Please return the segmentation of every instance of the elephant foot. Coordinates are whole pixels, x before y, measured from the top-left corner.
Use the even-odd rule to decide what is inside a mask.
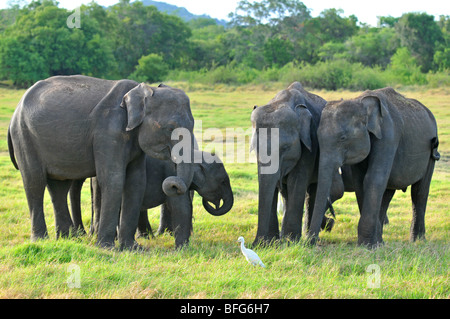
[[[176,250],[180,250],[184,248],[189,246],[189,239],[185,239],[187,240],[176,241],[175,244],[175,248]]]
[[[143,251],[145,250],[143,246],[139,245],[135,240],[131,241],[127,241],[120,243],[120,249],[121,251],[125,250],[132,251]]]
[[[74,233],[73,234],[74,237],[82,237],[86,235],[87,235],[87,234],[84,228],[82,227],[75,229]]]
[[[374,250],[382,246],[384,246],[384,241],[381,239],[377,240],[369,239],[360,239],[359,237],[358,241],[358,245],[361,246],[368,248],[366,249]]]
[[[257,236],[251,246],[252,247],[256,247],[258,246],[263,247],[267,247],[272,246],[276,243],[279,242],[280,238],[279,235],[273,235],[271,236]]]
[[[97,241],[96,245],[100,247],[101,248],[110,250],[115,248],[115,244],[114,239],[110,240],[111,239],[106,239],[99,237],[97,240]]]
[[[413,234],[413,232],[410,236],[410,242],[414,242],[418,240],[426,241],[425,233],[421,234]]]
[[[306,246],[313,247],[317,245],[319,241],[319,237],[317,236],[308,236],[306,240]]]
[[[301,239],[301,233],[295,233],[291,232],[289,233],[284,235],[284,234],[281,235],[281,239],[288,242],[289,243],[296,243],[300,241]]]
[[[48,234],[46,230],[42,232],[33,232],[31,236],[31,241],[34,242],[45,239],[48,239]]]

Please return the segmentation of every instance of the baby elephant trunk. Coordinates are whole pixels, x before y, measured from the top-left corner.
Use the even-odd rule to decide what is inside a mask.
[[[164,193],[168,196],[175,196],[183,194],[187,191],[191,184],[193,179],[194,172],[192,164],[182,162],[177,164],[177,175],[168,177],[163,182],[162,186]]]
[[[170,176],[165,179],[162,185],[162,186],[164,193],[168,196],[174,196],[183,194],[187,191],[187,187],[185,183],[180,177],[174,176]]]
[[[233,205],[234,201],[234,199],[232,191],[227,192],[223,197],[222,199],[223,203],[220,207],[221,200],[220,199],[212,203],[216,205],[215,209],[209,202],[209,201],[204,198],[203,198],[202,202],[205,209],[212,215],[217,216],[221,216],[225,214],[230,211]]]

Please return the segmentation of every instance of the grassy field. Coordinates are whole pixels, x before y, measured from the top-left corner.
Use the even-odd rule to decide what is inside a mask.
[[[338,219],[332,233],[321,234],[321,243],[316,247],[283,243],[277,247],[255,248],[267,267],[263,269],[250,267],[240,252],[237,238],[242,235],[249,243],[255,238],[257,221],[257,171],[255,163],[225,163],[235,195],[235,205],[229,213],[221,217],[210,216],[203,208],[198,195],[194,202],[194,230],[189,247],[180,251],[174,250],[174,239],[167,234],[153,239],[138,239],[139,243],[147,249],[143,252],[124,252],[103,250],[96,247],[91,237],[56,240],[52,207],[48,193],[45,199],[46,218],[50,239],[32,243],[30,239],[30,225],[28,209],[20,175],[11,164],[7,150],[6,133],[12,113],[24,91],[0,88],[0,298],[450,298],[449,272],[450,214],[450,88],[399,90],[405,95],[419,100],[430,108],[437,118],[439,129],[441,160],[437,164],[432,183],[426,218],[427,241],[408,243],[411,217],[410,189],[405,193],[397,192],[388,211],[390,224],[385,227],[384,238],[386,245],[376,250],[369,250],[357,246],[357,224],[359,217],[354,194],[347,194],[335,204]],[[184,88],[190,97],[192,110],[196,120],[202,120],[203,131],[209,128],[217,128],[223,132],[227,127],[248,129],[251,125],[249,118],[253,106],[266,104],[282,87],[240,87],[190,88],[180,83],[172,85]],[[82,195],[83,220],[86,226],[90,225],[90,194],[86,186]],[[321,92],[316,92],[327,100],[356,97],[360,92]],[[159,209],[154,209],[149,213],[151,226],[156,229],[159,222]],[[376,265],[379,281],[373,281],[376,276],[367,271],[370,265]]]

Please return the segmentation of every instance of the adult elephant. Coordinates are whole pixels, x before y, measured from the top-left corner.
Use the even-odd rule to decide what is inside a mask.
[[[164,204],[166,209],[161,212],[161,227],[173,231],[176,247],[180,247],[188,244],[192,226],[192,199],[189,191],[171,196],[166,195],[173,190],[171,181],[176,173],[176,168],[172,160],[161,160],[146,156],[146,179],[143,202],[141,206],[138,227],[139,234],[146,236],[153,233],[148,219],[147,210]],[[202,202],[205,209],[214,216],[221,216],[225,214],[232,208],[234,199],[229,177],[221,160],[216,156],[206,152],[194,151],[201,153],[201,158],[206,158],[202,155],[207,154],[211,162],[202,161],[201,163],[194,163],[194,176],[189,189],[197,191],[202,198]],[[101,192],[97,180],[92,178],[92,199],[93,206],[91,224],[91,233],[97,233],[100,219]],[[72,203],[72,217],[76,229],[84,231],[78,200]],[[79,198],[81,190],[82,183],[78,182],[73,184],[70,193],[73,198]]]
[[[168,87],[152,87],[129,80],[112,81],[77,75],[73,76],[58,76],[37,82],[23,96],[12,118],[8,134],[8,144],[12,162],[21,172],[31,217],[32,239],[45,238],[47,234],[43,208],[44,191],[47,186],[54,205],[57,236],[69,234],[73,228],[67,205],[67,194],[72,181],[97,176],[101,190],[104,195],[101,207],[102,215],[99,226],[98,246],[113,247],[120,208],[122,204],[119,234],[119,241],[122,248],[133,248],[135,244],[134,235],[138,221],[138,213],[144,194],[142,190],[145,183],[145,154],[162,159],[170,159],[171,149],[177,142],[171,139],[173,130],[183,128],[192,134],[194,122],[191,112],[189,99],[183,91]],[[184,191],[182,185],[191,183],[193,174],[192,164],[185,162],[176,166],[180,192]]]
[[[300,83],[294,82],[287,89],[280,92],[265,106],[257,107],[253,110],[251,117],[253,128],[252,144],[251,149],[257,150],[259,192],[258,211],[258,225],[256,237],[254,243],[267,242],[280,238],[277,214],[276,213],[278,193],[282,194],[284,202],[284,216],[282,222],[281,237],[297,240],[301,237],[302,229],[303,207],[307,196],[307,207],[312,208],[317,184],[317,172],[316,163],[319,150],[316,132],[322,111],[326,104],[325,100],[318,96],[304,90]],[[309,225],[312,209],[307,210],[307,218],[306,225]],[[271,153],[270,159],[267,153]]]
[[[388,203],[397,189],[405,189],[412,184],[411,195],[413,206],[413,218],[409,237],[412,241],[425,236],[425,223],[424,218],[428,195],[435,162],[440,156],[437,150],[438,140],[436,121],[432,113],[422,104],[416,100],[406,98],[390,87],[378,90],[365,92],[360,96],[352,100],[329,102],[323,111],[318,131],[318,138],[321,151],[319,165],[319,178],[317,194],[309,236],[313,243],[317,240],[324,209],[331,186],[330,179],[334,171],[344,164],[351,165],[352,178],[361,215],[358,227],[358,244],[374,247],[382,243],[382,224],[386,210],[380,208]]]

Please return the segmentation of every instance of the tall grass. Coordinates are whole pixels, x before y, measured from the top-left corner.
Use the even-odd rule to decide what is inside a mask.
[[[10,163],[6,143],[0,143],[0,298],[448,298],[450,294],[449,278],[450,190],[450,115],[448,88],[430,90],[413,90],[403,93],[421,101],[433,111],[438,121],[443,159],[438,162],[432,183],[426,218],[427,241],[408,242],[411,217],[410,191],[396,193],[388,213],[391,223],[385,227],[384,238],[386,244],[375,251],[356,246],[359,215],[354,194],[346,194],[335,206],[337,213],[336,225],[331,233],[321,233],[321,243],[316,247],[307,247],[301,242],[297,244],[284,242],[272,247],[253,247],[268,268],[252,268],[241,254],[237,238],[242,235],[250,243],[256,234],[258,196],[257,169],[254,163],[225,163],[235,195],[235,205],[229,213],[215,218],[204,211],[199,195],[194,198],[194,226],[189,247],[175,251],[173,236],[164,235],[151,239],[138,238],[138,242],[146,249],[142,252],[122,252],[95,247],[95,239],[88,237],[56,240],[51,201],[47,193],[44,206],[50,239],[30,243],[30,225],[28,209],[19,172]],[[262,105],[268,102],[282,86],[272,87],[266,84],[249,87],[234,87],[218,85],[214,91],[198,84],[193,91],[188,91],[195,120],[203,120],[203,130],[213,127],[222,130],[229,126],[247,128],[253,105]],[[10,117],[23,91],[0,89],[0,135],[5,137]],[[82,191],[83,222],[90,227],[90,198],[88,184]],[[326,99],[348,98],[358,96],[358,92],[315,91]],[[380,288],[371,288],[371,273],[367,272],[368,265],[377,264],[380,270]],[[159,222],[159,209],[149,211],[150,223],[155,230]],[[80,288],[74,288],[70,284],[74,274],[79,274]],[[190,87],[188,83],[168,83],[177,87],[183,86]]]

